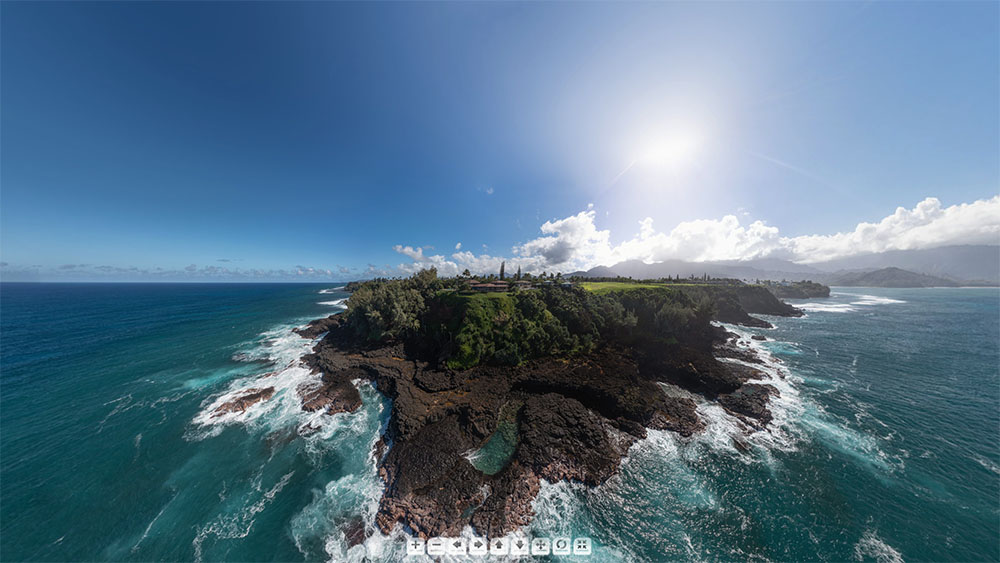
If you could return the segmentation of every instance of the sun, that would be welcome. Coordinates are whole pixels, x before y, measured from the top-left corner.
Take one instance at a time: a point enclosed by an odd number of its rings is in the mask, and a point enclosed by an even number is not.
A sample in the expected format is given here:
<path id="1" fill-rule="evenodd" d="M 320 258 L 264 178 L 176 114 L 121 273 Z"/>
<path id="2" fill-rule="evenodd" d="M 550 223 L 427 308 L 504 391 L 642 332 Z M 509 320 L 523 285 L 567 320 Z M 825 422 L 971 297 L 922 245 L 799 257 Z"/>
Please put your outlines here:
<path id="1" fill-rule="evenodd" d="M 701 143 L 699 138 L 696 134 L 678 132 L 664 137 L 647 141 L 635 159 L 635 163 L 652 168 L 677 169 L 691 162 L 698 154 Z"/>

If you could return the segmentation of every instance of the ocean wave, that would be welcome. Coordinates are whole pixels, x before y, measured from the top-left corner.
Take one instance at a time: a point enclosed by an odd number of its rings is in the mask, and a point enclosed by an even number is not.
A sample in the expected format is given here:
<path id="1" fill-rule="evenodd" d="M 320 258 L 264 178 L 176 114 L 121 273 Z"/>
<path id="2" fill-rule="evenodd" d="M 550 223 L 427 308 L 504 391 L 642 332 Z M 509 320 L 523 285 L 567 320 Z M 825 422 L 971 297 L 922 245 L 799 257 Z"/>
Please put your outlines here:
<path id="1" fill-rule="evenodd" d="M 851 302 L 852 305 L 859 305 L 864 306 L 890 304 L 899 304 L 906 303 L 906 301 L 885 297 L 861 294 L 859 300 Z M 842 294 L 845 295 L 854 296 L 857 294 Z"/>
<path id="2" fill-rule="evenodd" d="M 345 309 L 347 308 L 345 304 L 348 298 L 344 298 L 331 301 L 326 301 L 318 302 L 319 305 L 331 306 Z"/>
<path id="3" fill-rule="evenodd" d="M 854 547 L 854 555 L 856 560 L 861 561 L 868 559 L 873 559 L 879 563 L 903 563 L 904 560 L 899 552 L 879 538 L 875 532 L 868 529 Z"/>
<path id="4" fill-rule="evenodd" d="M 344 474 L 331 482 L 291 521 L 293 541 L 308 558 L 324 553 L 331 561 L 397 561 L 405 556 L 405 532 L 383 535 L 374 524 L 383 485 L 372 453 L 388 422 L 388 402 L 371 383 L 360 380 L 353 381 L 361 394 L 363 407 L 352 413 L 326 414 L 322 411 L 310 412 L 302 410 L 298 387 L 318 383 L 321 378 L 300 360 L 311 351 L 315 342 L 292 332 L 299 323 L 289 323 L 262 333 L 240 351 L 243 356 L 283 366 L 276 370 L 236 378 L 223 391 L 205 399 L 184 438 L 196 441 L 219 435 L 227 426 L 240 425 L 261 436 L 289 435 L 303 440 L 301 453 L 313 468 L 328 465 L 331 455 L 335 455 Z M 196 558 L 202 558 L 203 544 L 208 538 L 227 539 L 244 537 L 250 532 L 256 513 L 278 493 L 292 475 L 288 475 L 255 504 L 246 504 L 242 509 L 222 515 L 200 529 L 194 543 Z M 219 407 L 255 389 L 274 388 L 273 395 L 240 412 L 216 413 Z M 366 539 L 354 546 L 344 530 L 351 525 L 361 526 Z M 253 489 L 260 490 L 258 474 Z"/>
<path id="5" fill-rule="evenodd" d="M 205 399 L 193 420 L 194 428 L 185 435 L 188 439 L 199 440 L 218 435 L 228 425 L 239 424 L 271 430 L 287 428 L 299 428 L 309 425 L 322 431 L 326 426 L 341 424 L 320 411 L 310 413 L 302 410 L 298 389 L 305 384 L 318 384 L 321 377 L 301 361 L 303 356 L 311 352 L 315 341 L 303 338 L 292 330 L 298 324 L 285 324 L 263 333 L 253 341 L 252 347 L 240 352 L 247 357 L 284 367 L 264 373 L 244 374 L 233 380 L 223 392 Z M 218 412 L 220 407 L 256 390 L 272 388 L 274 392 L 269 399 L 261 400 L 242 411 Z"/>
<path id="6" fill-rule="evenodd" d="M 807 302 L 808 303 L 796 304 L 797 307 L 807 312 L 819 312 L 844 313 L 857 311 L 857 309 L 850 304 L 825 303 Z"/>
<path id="7" fill-rule="evenodd" d="M 973 454 L 971 458 L 984 468 L 989 471 L 995 474 L 1000 475 L 1000 468 L 997 464 L 981 455 L 977 454 Z"/>
<path id="8" fill-rule="evenodd" d="M 342 292 L 346 286 L 338 286 L 338 287 L 319 290 L 318 294 L 330 294 L 340 292 Z"/>
<path id="9" fill-rule="evenodd" d="M 770 460 L 770 450 L 793 451 L 803 440 L 817 440 L 857 461 L 861 465 L 881 474 L 889 473 L 904 466 L 901 458 L 888 455 L 881 447 L 879 438 L 852 428 L 844 421 L 828 413 L 820 404 L 802 395 L 798 386 L 805 382 L 804 378 L 784 368 L 772 354 L 772 349 L 784 345 L 778 341 L 757 342 L 750 338 L 752 332 L 737 326 L 725 325 L 726 329 L 734 332 L 752 348 L 764 363 L 760 366 L 731 359 L 724 360 L 757 368 L 764 376 L 751 381 L 775 386 L 780 395 L 772 398 L 769 404 L 772 420 L 766 429 L 751 432 L 737 419 L 729 414 L 717 404 L 704 401 L 698 405 L 698 413 L 706 423 L 706 430 L 694 438 L 694 442 L 709 446 L 714 450 L 734 453 L 736 440 L 741 440 L 761 452 L 759 457 L 739 455 L 744 461 L 761 459 Z"/>
<path id="10" fill-rule="evenodd" d="M 263 492 L 254 502 L 244 505 L 234 514 L 221 515 L 211 522 L 199 529 L 192 543 L 196 562 L 203 561 L 203 544 L 206 539 L 213 536 L 218 539 L 240 539 L 248 536 L 255 522 L 257 514 L 264 510 L 275 498 L 287 484 L 295 472 L 291 471 L 285 474 L 269 489 Z"/>

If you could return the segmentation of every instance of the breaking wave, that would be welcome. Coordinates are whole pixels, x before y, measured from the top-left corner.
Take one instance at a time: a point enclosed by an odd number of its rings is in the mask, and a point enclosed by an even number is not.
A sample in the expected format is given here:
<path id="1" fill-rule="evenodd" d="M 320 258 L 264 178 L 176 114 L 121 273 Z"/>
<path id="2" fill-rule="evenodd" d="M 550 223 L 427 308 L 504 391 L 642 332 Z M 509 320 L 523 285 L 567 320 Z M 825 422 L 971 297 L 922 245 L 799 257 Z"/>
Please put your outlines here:
<path id="1" fill-rule="evenodd" d="M 867 295 L 860 295 L 859 300 L 853 302 L 850 304 L 865 306 L 871 305 L 894 304 L 906 303 L 906 301 L 894 299 L 886 297 Z M 845 295 L 855 295 L 853 294 L 842 294 Z"/>
<path id="2" fill-rule="evenodd" d="M 854 555 L 856 560 L 861 561 L 872 559 L 879 563 L 903 563 L 904 560 L 899 552 L 879 538 L 875 532 L 869 530 L 865 532 L 863 536 L 854 546 Z"/>

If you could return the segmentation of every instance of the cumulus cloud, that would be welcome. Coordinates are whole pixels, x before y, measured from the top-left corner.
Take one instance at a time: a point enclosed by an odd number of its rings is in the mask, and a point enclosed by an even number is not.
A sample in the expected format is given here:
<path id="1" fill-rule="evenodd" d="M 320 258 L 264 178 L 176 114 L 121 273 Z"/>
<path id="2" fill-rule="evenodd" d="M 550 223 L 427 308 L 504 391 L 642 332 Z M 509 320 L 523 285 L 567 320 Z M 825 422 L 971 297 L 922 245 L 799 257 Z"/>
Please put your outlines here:
<path id="1" fill-rule="evenodd" d="M 927 248 L 952 244 L 997 244 L 1000 237 L 1000 195 L 992 198 L 943 208 L 938 198 L 929 197 L 920 202 L 912 209 L 898 207 L 895 212 L 876 223 L 861 222 L 854 231 L 829 235 L 817 235 L 797 237 L 789 240 L 792 254 L 804 262 L 814 262 L 858 254 L 900 250 Z"/>
<path id="2" fill-rule="evenodd" d="M 424 256 L 423 252 L 423 248 L 419 247 L 414 248 L 410 246 L 394 245 L 394 250 L 399 253 L 409 257 L 416 262 L 425 262 L 429 260 L 429 258 Z"/>
<path id="3" fill-rule="evenodd" d="M 454 247 L 456 251 L 461 249 L 463 243 L 459 242 L 457 243 L 456 243 L 455 247 Z"/>
<path id="4" fill-rule="evenodd" d="M 727 215 L 718 219 L 699 219 L 680 223 L 668 232 L 658 231 L 651 217 L 640 221 L 635 235 L 617 245 L 611 244 L 611 231 L 597 228 L 596 212 L 591 205 L 584 211 L 562 219 L 546 221 L 540 228 L 541 236 L 511 248 L 511 258 L 460 251 L 449 256 L 424 254 L 421 248 L 399 245 L 394 247 L 397 252 L 411 258 L 413 262 L 400 264 L 397 269 L 402 275 L 433 266 L 444 275 L 452 275 L 466 268 L 474 272 L 493 272 L 504 259 L 530 273 L 551 270 L 568 272 L 630 260 L 640 260 L 648 263 L 674 259 L 691 261 L 742 260 L 767 257 L 787 259 L 803 263 L 816 262 L 859 254 L 932 247 L 957 244 L 1000 244 L 1000 195 L 970 203 L 944 207 L 937 198 L 926 198 L 911 209 L 900 207 L 892 214 L 875 223 L 861 222 L 853 231 L 823 235 L 787 237 L 781 235 L 778 227 L 757 221 L 744 225 L 736 215 Z"/>

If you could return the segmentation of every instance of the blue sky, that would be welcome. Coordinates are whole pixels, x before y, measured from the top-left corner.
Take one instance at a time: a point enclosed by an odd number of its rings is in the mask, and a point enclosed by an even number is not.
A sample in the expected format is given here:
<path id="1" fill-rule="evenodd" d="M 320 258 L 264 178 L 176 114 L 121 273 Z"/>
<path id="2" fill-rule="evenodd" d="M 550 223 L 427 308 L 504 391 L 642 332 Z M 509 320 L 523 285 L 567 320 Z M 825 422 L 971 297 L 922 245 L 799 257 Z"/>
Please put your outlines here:
<path id="1" fill-rule="evenodd" d="M 0 250 L 7 280 L 26 273 L 38 279 L 227 275 L 236 269 L 260 279 L 312 276 L 348 279 L 375 272 L 396 273 L 427 265 L 492 268 L 499 259 L 566 271 L 607 261 L 776 257 L 807 261 L 880 250 L 1000 241 L 1000 78 L 1000 6 L 996 3 L 668 3 L 660 4 L 314 3 L 4 3 L 2 11 Z"/>

